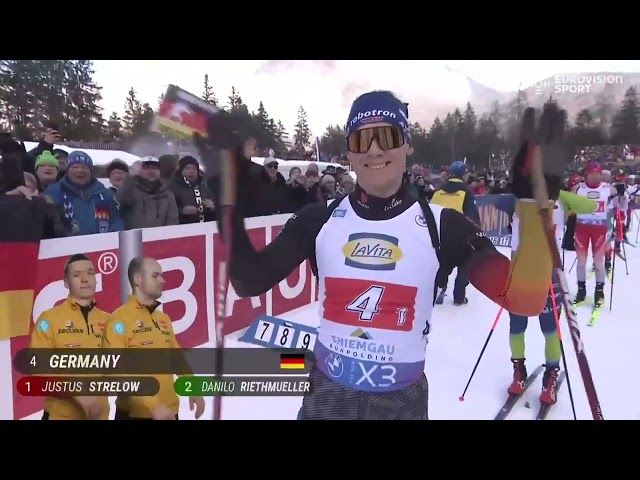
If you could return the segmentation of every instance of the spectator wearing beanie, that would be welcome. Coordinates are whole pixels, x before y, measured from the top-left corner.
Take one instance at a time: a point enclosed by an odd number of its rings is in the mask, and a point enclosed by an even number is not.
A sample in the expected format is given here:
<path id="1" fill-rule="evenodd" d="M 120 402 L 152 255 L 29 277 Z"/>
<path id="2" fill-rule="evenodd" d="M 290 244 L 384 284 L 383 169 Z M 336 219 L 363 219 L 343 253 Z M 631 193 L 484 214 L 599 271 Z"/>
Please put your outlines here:
<path id="1" fill-rule="evenodd" d="M 59 166 L 58 159 L 49 151 L 45 151 L 37 157 L 35 164 L 35 170 L 38 183 L 38 188 L 39 192 L 43 192 L 48 187 L 57 181 Z"/>
<path id="2" fill-rule="evenodd" d="M 179 218 L 180 224 L 194 223 L 212 221 L 216 219 L 215 215 L 214 198 L 213 192 L 207 186 L 200 168 L 199 162 L 193 156 L 185 156 L 179 161 L 177 170 L 169 186 L 175 197 L 179 213 Z"/>
<path id="3" fill-rule="evenodd" d="M 93 176 L 93 162 L 90 156 L 84 152 L 78 150 L 70 153 L 67 159 L 67 170 L 62 180 L 51 185 L 43 192 L 57 205 L 61 205 L 64 210 L 64 217 L 66 229 L 73 235 L 85 235 L 118 231 L 123 229 L 123 221 L 112 192 L 108 189 L 98 180 Z"/>
<path id="4" fill-rule="evenodd" d="M 159 160 L 154 157 L 148 156 L 141 159 L 142 164 L 139 173 L 126 176 L 121 187 L 116 193 L 116 197 L 121 207 L 122 213 L 125 219 L 125 226 L 127 229 L 148 228 L 179 224 L 178 211 L 174 194 L 160 181 L 160 167 Z"/>
<path id="5" fill-rule="evenodd" d="M 119 159 L 114 159 L 109 164 L 106 169 L 107 175 L 111 184 L 110 190 L 115 193 L 121 187 L 124 180 L 129 171 L 128 165 L 123 161 Z"/>
<path id="6" fill-rule="evenodd" d="M 320 196 L 322 201 L 327 201 L 336 198 L 336 182 L 335 177 L 331 174 L 324 174 L 320 180 Z"/>

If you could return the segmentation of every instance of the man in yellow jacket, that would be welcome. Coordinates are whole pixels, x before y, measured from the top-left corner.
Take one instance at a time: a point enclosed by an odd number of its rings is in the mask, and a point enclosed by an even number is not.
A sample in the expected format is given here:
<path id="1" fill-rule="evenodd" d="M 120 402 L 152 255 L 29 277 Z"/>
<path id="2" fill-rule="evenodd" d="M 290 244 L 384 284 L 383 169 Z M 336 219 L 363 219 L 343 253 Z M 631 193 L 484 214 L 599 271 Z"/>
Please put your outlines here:
<path id="1" fill-rule="evenodd" d="M 65 266 L 64 273 L 64 285 L 69 291 L 69 295 L 63 303 L 46 311 L 41 314 L 31 335 L 30 348 L 64 349 L 69 348 L 100 348 L 104 329 L 109 319 L 109 314 L 97 308 L 94 299 L 96 288 L 96 276 L 94 266 L 91 260 L 83 254 L 77 254 L 70 257 Z M 77 420 L 96 419 L 107 420 L 109 415 L 108 397 L 81 396 L 73 397 L 46 397 L 43 420 Z"/>
<path id="2" fill-rule="evenodd" d="M 132 260 L 128 268 L 128 277 L 133 293 L 125 304 L 112 313 L 110 322 L 106 326 L 102 344 L 104 348 L 154 348 L 180 348 L 173 331 L 171 319 L 158 309 L 164 283 L 161 266 L 155 259 L 138 257 Z M 160 384 L 159 391 L 155 396 L 119 396 L 116 402 L 116 420 L 178 420 L 179 399 L 174 389 L 174 376 L 170 374 L 154 375 Z M 204 401 L 202 397 L 190 397 L 190 408 L 195 411 L 196 420 L 204 411 Z"/>

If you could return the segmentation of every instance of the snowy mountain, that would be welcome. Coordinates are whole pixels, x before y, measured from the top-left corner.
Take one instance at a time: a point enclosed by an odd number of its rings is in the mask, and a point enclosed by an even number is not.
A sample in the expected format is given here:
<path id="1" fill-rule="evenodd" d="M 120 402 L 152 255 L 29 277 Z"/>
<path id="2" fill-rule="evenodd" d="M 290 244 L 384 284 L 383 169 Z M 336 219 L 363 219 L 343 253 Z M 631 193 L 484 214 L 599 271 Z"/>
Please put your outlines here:
<path id="1" fill-rule="evenodd" d="M 311 129 L 322 131 L 327 125 L 336 123 L 342 117 L 335 114 L 339 110 L 345 116 L 354 99 L 361 94 L 374 89 L 386 89 L 398 93 L 409 105 L 411 119 L 426 128 L 431 126 L 436 116 L 442 118 L 457 107 L 463 110 L 467 102 L 471 102 L 478 116 L 488 111 L 495 102 L 503 105 L 515 98 L 518 91 L 499 91 L 478 81 L 465 73 L 438 61 L 357 60 L 268 60 L 255 73 L 262 76 L 262 87 L 266 90 L 270 89 L 281 99 L 282 78 L 287 77 L 301 87 L 287 91 L 287 102 L 292 105 L 303 105 L 314 125 Z M 597 72 L 587 73 L 559 74 L 539 81 L 525 88 L 530 103 L 534 106 L 541 106 L 551 93 L 568 111 L 572 121 L 581 109 L 594 107 L 602 111 L 609 110 L 608 115 L 619 106 L 626 90 L 631 86 L 640 85 L 640 73 Z M 614 108 L 603 108 L 606 103 Z"/>
<path id="2" fill-rule="evenodd" d="M 562 73 L 543 79 L 523 89 L 531 106 L 540 107 L 550 96 L 558 100 L 573 121 L 580 110 L 587 108 L 609 117 L 620 105 L 628 88 L 633 86 L 640 89 L 640 73 L 604 72 L 586 72 L 582 73 Z M 446 85 L 447 95 L 433 94 L 437 90 L 426 89 L 420 93 L 409 94 L 410 109 L 413 122 L 417 121 L 428 129 L 437 115 L 442 119 L 449 112 L 456 108 L 463 110 L 467 101 L 471 103 L 477 115 L 487 112 L 497 101 L 501 106 L 516 98 L 518 91 L 502 92 L 485 85 L 465 74 L 446 66 L 443 71 L 444 75 L 437 77 L 441 85 Z"/>

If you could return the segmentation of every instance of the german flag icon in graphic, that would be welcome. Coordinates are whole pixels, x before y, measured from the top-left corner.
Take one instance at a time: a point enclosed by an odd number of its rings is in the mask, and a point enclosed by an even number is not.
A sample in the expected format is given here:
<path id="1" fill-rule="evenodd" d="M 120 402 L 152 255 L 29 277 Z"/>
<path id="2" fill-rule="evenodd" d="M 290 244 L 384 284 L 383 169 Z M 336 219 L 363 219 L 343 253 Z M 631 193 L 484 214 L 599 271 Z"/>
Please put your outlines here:
<path id="1" fill-rule="evenodd" d="M 305 369 L 305 354 L 280 354 L 280 368 L 283 369 L 295 370 L 296 369 Z"/>

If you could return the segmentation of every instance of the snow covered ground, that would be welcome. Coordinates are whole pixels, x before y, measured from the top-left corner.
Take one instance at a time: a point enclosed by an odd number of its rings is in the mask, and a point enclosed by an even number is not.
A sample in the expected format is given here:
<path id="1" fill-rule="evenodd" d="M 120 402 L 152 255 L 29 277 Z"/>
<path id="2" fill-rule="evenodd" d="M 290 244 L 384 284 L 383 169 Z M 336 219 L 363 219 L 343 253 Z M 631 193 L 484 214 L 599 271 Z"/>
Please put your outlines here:
<path id="1" fill-rule="evenodd" d="M 464 402 L 458 401 L 499 309 L 471 286 L 468 290 L 469 304 L 457 308 L 451 304 L 451 298 L 447 297 L 444 305 L 436 307 L 432 322 L 432 330 L 426 356 L 426 372 L 430 386 L 429 410 L 431 419 L 493 419 L 506 398 L 506 389 L 512 377 L 508 339 L 509 314 L 503 313 L 469 389 Z M 616 266 L 613 309 L 604 308 L 597 323 L 592 327 L 586 326 L 589 315 L 588 307 L 578 309 L 579 323 L 591 369 L 605 419 L 640 419 L 640 404 L 634 400 L 640 392 L 636 379 L 626 376 L 631 373 L 637 346 L 636 341 L 640 333 L 640 316 L 634 312 L 637 301 L 634 294 L 640 281 L 640 249 L 626 244 L 629 261 L 629 276 L 625 272 L 624 264 L 618 257 Z M 222 401 L 223 420 L 262 420 L 295 419 L 302 400 L 297 397 L 225 397 Z M 564 314 L 561 319 L 562 332 L 578 419 L 592 419 Z M 544 342 L 537 318 L 532 318 L 527 333 L 527 358 L 530 371 L 544 361 Z M 541 380 L 540 376 L 526 394 L 532 409 L 526 409 L 521 401 L 512 413 L 509 419 L 534 419 L 537 409 Z M 554 420 L 568 420 L 573 419 L 566 381 L 559 392 L 559 401 L 548 418 Z M 316 306 L 312 305 L 286 314 L 285 320 L 314 326 L 318 324 Z M 243 332 L 236 332 L 225 339 L 228 348 L 246 348 L 252 345 L 238 341 Z M 194 419 L 186 397 L 181 400 L 180 418 L 185 420 Z M 201 420 L 212 419 L 212 397 L 207 397 L 206 402 L 207 408 Z M 573 294 L 575 290 L 575 268 L 568 278 Z M 592 277 L 586 284 L 590 296 L 593 292 L 595 281 Z M 569 267 L 575 258 L 574 254 L 567 253 L 565 261 Z M 607 301 L 610 301 L 610 284 L 605 289 Z M 32 419 L 42 418 L 39 413 L 28 417 Z M 631 241 L 635 240 L 635 231 L 629 234 Z"/>

